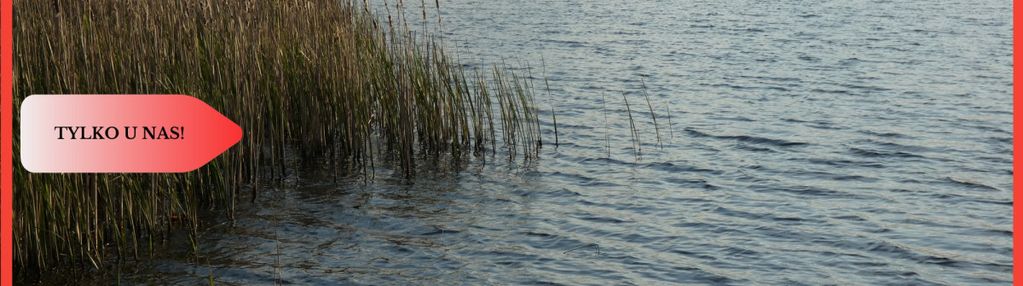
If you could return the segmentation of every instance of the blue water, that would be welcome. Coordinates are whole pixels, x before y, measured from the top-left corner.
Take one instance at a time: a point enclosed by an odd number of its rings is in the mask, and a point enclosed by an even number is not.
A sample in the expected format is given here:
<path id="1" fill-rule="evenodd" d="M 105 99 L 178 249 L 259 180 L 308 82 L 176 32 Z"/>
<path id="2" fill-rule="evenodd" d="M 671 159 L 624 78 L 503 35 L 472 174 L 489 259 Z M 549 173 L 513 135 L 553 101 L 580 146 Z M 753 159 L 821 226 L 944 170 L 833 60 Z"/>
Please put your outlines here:
<path id="1" fill-rule="evenodd" d="M 334 178 L 322 169 L 296 166 L 286 185 L 241 208 L 235 223 L 224 222 L 200 233 L 198 259 L 185 247 L 167 246 L 165 254 L 120 273 L 127 283 L 206 284 L 211 275 L 217 284 L 536 284 L 561 285 L 768 284 L 793 285 L 915 284 L 938 285 L 1010 284 L 1012 260 L 1011 5 L 1010 1 L 610 1 L 463 1 L 440 1 L 444 40 L 469 68 L 497 62 L 528 63 L 534 75 L 547 74 L 552 94 L 538 97 L 546 140 L 553 141 L 552 107 L 556 110 L 560 145 L 545 144 L 539 161 L 529 165 L 476 161 L 459 170 L 422 170 L 411 185 L 381 169 L 373 181 Z M 630 102 L 642 143 L 639 155 L 633 150 L 623 92 Z M 642 93 L 644 83 L 657 117 L 657 130 Z M 420 12 L 418 1 L 410 1 L 410 16 Z"/>

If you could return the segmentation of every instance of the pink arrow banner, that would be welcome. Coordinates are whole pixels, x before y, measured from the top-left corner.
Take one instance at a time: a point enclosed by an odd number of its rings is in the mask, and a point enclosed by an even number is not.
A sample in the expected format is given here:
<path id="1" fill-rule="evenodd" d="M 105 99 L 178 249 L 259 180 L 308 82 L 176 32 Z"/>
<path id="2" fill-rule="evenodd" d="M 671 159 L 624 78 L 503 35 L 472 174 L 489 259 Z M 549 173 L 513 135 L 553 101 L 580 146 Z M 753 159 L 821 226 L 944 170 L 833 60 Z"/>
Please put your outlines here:
<path id="1" fill-rule="evenodd" d="M 192 171 L 206 164 L 238 142 L 242 136 L 242 130 L 238 125 L 202 101 L 188 95 L 32 95 L 22 102 L 20 112 L 20 157 L 23 167 L 30 172 L 53 173 L 175 173 Z"/>

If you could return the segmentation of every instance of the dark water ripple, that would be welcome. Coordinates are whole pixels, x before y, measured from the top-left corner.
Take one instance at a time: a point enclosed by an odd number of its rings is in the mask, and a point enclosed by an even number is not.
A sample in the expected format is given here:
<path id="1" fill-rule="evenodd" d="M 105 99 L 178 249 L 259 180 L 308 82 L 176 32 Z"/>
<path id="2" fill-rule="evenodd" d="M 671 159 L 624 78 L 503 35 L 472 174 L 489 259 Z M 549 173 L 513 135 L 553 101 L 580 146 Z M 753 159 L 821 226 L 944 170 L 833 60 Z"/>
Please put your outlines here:
<path id="1" fill-rule="evenodd" d="M 234 225 L 222 224 L 202 232 L 199 260 L 179 250 L 137 267 L 125 280 L 143 283 L 200 284 L 212 273 L 219 284 L 400 284 L 649 285 L 677 284 L 884 285 L 951 285 L 1006 284 L 1011 281 L 1011 16 L 1008 1 L 616 1 L 467 1 L 441 2 L 445 35 L 463 59 L 520 58 L 535 62 L 544 57 L 558 115 L 561 147 L 544 146 L 542 160 L 531 166 L 510 166 L 504 163 L 472 164 L 459 172 L 421 175 L 413 184 L 389 177 L 385 168 L 371 185 L 355 180 L 337 185 L 320 170 L 297 169 L 290 184 L 244 208 Z M 633 153 L 621 91 L 642 103 L 640 78 L 646 84 L 662 128 L 663 148 L 658 147 L 648 109 L 634 109 L 643 142 L 639 158 Z M 609 128 L 603 128 L 602 92 L 608 94 Z M 551 129 L 550 110 L 543 111 L 545 129 Z M 665 109 L 671 109 L 672 127 L 668 128 Z M 611 156 L 607 157 L 605 134 L 610 138 Z"/>

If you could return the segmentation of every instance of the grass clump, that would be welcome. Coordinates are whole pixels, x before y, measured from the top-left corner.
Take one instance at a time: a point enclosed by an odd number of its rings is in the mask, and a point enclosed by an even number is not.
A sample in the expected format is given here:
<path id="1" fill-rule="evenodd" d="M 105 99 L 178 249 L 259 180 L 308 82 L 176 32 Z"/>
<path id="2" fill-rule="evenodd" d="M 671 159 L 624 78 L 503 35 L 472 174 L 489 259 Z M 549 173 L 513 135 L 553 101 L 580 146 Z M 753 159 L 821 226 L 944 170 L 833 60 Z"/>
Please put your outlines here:
<path id="1" fill-rule="evenodd" d="M 245 136 L 239 144 L 201 170 L 183 174 L 30 174 L 18 168 L 15 173 L 15 263 L 20 271 L 79 263 L 99 267 L 111 252 L 122 258 L 144 254 L 170 227 L 198 228 L 198 213 L 205 208 L 233 209 L 243 188 L 250 188 L 255 196 L 263 182 L 284 177 L 284 149 L 300 150 L 303 157 L 328 158 L 331 163 L 355 171 L 378 159 L 395 165 L 405 176 L 413 175 L 416 156 L 423 154 L 493 154 L 501 141 L 510 159 L 536 157 L 539 146 L 539 125 L 530 82 L 498 65 L 487 71 L 466 71 L 428 36 L 413 37 L 400 13 L 378 21 L 365 3 L 323 0 L 279 1 L 219 1 L 15 0 L 15 66 L 14 91 L 16 107 L 29 94 L 144 94 L 181 93 L 202 99 L 242 126 Z"/>

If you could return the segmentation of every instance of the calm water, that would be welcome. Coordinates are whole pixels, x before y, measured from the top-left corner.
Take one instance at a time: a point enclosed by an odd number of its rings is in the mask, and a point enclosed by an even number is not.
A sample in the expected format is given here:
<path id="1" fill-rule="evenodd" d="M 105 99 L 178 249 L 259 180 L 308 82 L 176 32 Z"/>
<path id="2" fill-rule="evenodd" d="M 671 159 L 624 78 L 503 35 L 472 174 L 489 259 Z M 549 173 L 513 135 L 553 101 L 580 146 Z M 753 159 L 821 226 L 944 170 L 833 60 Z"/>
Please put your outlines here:
<path id="1" fill-rule="evenodd" d="M 544 58 L 554 100 L 539 97 L 542 108 L 557 107 L 561 146 L 545 145 L 541 160 L 530 167 L 500 161 L 468 164 L 462 171 L 422 171 L 411 185 L 380 170 L 371 184 L 343 179 L 338 183 L 320 167 L 295 167 L 286 185 L 242 209 L 234 226 L 224 223 L 203 232 L 199 242 L 202 258 L 189 257 L 187 246 L 167 246 L 164 255 L 123 272 L 125 282 L 199 284 L 213 275 L 219 284 L 588 284 L 592 285 L 727 284 L 1008 284 L 1011 280 L 1011 146 L 1011 2 L 1005 1 L 711 1 L 544 1 L 441 1 L 444 34 L 464 62 L 531 62 L 535 74 L 541 73 L 540 57 Z M 633 154 L 621 90 L 630 98 L 643 144 L 640 159 Z M 645 81 L 660 123 L 663 148 L 657 147 L 655 131 L 642 97 L 641 80 Z M 547 138 L 553 139 L 549 109 L 543 115 Z M 607 94 L 608 126 L 605 130 L 602 94 Z M 611 155 L 608 159 L 605 136 L 610 137 Z"/>

